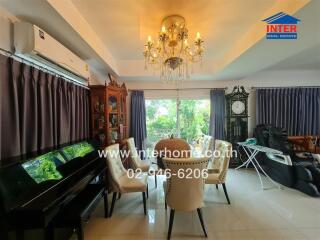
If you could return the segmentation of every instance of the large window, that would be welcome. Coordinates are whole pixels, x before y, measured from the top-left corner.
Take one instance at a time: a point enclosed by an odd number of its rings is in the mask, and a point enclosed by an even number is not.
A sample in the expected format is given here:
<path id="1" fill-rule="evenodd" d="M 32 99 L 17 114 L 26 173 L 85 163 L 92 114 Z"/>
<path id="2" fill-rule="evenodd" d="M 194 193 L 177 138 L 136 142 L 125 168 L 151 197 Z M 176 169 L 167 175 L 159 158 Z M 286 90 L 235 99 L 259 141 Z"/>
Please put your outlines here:
<path id="1" fill-rule="evenodd" d="M 209 99 L 178 100 L 174 99 L 154 99 L 152 100 L 146 100 L 147 122 L 147 133 L 148 135 L 147 148 L 152 149 L 157 142 L 161 139 L 166 138 L 172 134 L 177 137 L 178 136 L 186 140 L 190 143 L 197 140 L 202 134 L 208 134 L 210 113 L 210 103 Z"/>

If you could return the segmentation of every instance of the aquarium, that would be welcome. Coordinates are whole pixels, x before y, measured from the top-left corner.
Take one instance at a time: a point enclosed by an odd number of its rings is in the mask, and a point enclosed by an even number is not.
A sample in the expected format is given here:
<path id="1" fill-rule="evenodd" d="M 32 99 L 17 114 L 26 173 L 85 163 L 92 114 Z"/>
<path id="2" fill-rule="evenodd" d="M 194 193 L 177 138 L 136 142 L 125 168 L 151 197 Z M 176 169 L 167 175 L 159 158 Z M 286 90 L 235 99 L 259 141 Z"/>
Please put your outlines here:
<path id="1" fill-rule="evenodd" d="M 66 162 L 61 153 L 57 151 L 54 151 L 37 157 L 23 164 L 22 165 L 22 166 L 32 179 L 37 183 L 39 183 L 50 180 L 58 180 L 62 178 L 62 176 L 57 169 L 57 167 L 65 163 Z"/>
<path id="2" fill-rule="evenodd" d="M 93 151 L 94 151 L 94 149 L 91 144 L 87 143 L 89 142 L 84 141 L 77 144 L 72 145 L 62 148 L 62 151 L 63 153 L 66 157 L 68 161 L 78 157 L 82 157 Z"/>

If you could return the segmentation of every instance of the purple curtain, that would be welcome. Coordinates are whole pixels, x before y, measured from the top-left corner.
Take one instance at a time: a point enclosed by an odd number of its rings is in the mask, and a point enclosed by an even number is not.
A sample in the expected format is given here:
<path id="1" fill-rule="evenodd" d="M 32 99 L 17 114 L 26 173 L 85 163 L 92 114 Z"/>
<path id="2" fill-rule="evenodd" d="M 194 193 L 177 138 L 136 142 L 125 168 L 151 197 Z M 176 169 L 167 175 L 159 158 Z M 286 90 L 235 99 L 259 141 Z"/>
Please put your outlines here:
<path id="1" fill-rule="evenodd" d="M 210 119 L 209 134 L 215 139 L 225 140 L 225 91 L 223 90 L 215 89 L 210 91 L 210 106 L 211 104 L 210 113 Z"/>
<path id="2" fill-rule="evenodd" d="M 8 57 L 0 55 L 0 82 L 1 86 L 0 91 L 1 96 L 0 135 L 0 165 L 12 164 L 23 156 L 27 157 L 52 149 L 64 144 L 84 139 L 89 137 L 89 91 L 82 87 L 68 82 L 61 78 L 42 71 Z"/>
<path id="3" fill-rule="evenodd" d="M 274 88 L 272 89 L 257 89 L 256 96 L 256 124 L 269 124 L 286 129 L 289 135 L 320 135 L 320 88 Z"/>
<path id="4" fill-rule="evenodd" d="M 130 132 L 130 136 L 134 138 L 135 142 L 135 144 L 138 150 L 144 150 L 145 148 L 145 141 L 147 137 L 146 120 L 146 111 L 144 93 L 143 91 L 132 91 L 131 96 L 131 111 Z"/>

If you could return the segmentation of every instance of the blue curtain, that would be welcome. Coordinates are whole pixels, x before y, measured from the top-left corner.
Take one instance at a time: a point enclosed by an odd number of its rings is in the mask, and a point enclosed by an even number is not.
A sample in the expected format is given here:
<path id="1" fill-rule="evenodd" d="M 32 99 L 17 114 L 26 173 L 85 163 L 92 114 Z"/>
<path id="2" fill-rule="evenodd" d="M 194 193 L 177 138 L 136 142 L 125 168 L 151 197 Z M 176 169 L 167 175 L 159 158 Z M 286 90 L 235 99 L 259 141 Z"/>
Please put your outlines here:
<path id="1" fill-rule="evenodd" d="M 134 138 L 135 142 L 135 144 L 138 150 L 144 150 L 145 148 L 145 141 L 147 136 L 146 121 L 146 111 L 144 93 L 143 91 L 132 91 L 131 96 L 131 111 L 130 132 L 130 136 Z"/>
<path id="2" fill-rule="evenodd" d="M 269 124 L 286 129 L 289 135 L 316 135 L 320 134 L 320 88 L 275 88 L 271 89 L 257 89 L 256 96 L 256 124 Z"/>
<path id="3" fill-rule="evenodd" d="M 225 140 L 225 91 L 223 90 L 219 90 L 215 89 L 210 91 L 210 98 L 211 104 L 210 115 L 210 119 L 209 134 L 215 139 Z"/>

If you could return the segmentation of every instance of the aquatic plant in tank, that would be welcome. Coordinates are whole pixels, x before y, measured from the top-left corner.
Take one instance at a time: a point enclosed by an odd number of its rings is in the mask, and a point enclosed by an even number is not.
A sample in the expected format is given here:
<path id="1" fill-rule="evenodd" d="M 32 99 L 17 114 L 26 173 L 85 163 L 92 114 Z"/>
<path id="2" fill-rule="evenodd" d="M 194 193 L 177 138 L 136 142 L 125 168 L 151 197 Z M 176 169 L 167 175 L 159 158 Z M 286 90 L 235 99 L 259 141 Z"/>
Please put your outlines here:
<path id="1" fill-rule="evenodd" d="M 94 150 L 93 146 L 87 142 L 85 141 L 72 145 L 62 148 L 62 151 L 68 160 L 71 160 L 78 157 L 83 157 Z"/>
<path id="2" fill-rule="evenodd" d="M 41 155 L 23 164 L 22 165 L 22 166 L 31 178 L 37 183 L 39 183 L 50 180 L 58 180 L 62 178 L 62 176 L 58 170 L 57 171 L 57 167 L 65 163 L 66 162 L 60 152 L 56 151 L 55 151 L 42 155 Z"/>

